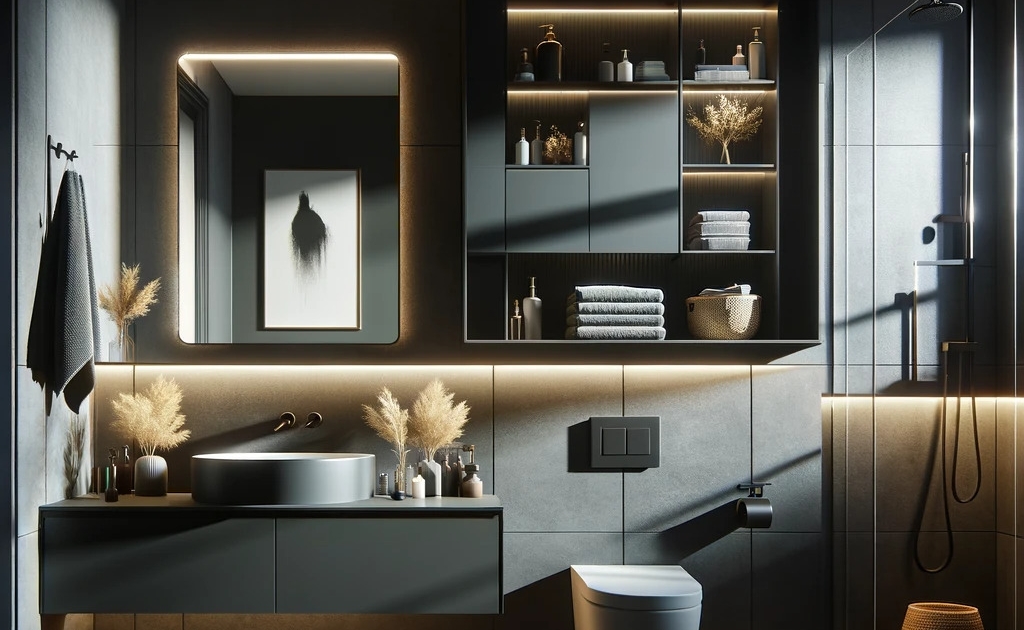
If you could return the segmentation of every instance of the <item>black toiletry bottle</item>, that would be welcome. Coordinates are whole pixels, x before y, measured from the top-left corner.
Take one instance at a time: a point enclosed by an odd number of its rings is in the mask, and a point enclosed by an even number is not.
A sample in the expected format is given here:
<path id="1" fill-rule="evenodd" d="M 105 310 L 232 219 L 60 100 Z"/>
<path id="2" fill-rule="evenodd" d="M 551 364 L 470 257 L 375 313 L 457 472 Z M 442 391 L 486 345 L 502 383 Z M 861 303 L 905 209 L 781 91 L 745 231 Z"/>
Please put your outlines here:
<path id="1" fill-rule="evenodd" d="M 537 81 L 562 81 L 562 61 L 563 49 L 562 44 L 555 40 L 554 24 L 546 24 L 539 27 L 548 29 L 545 35 L 545 39 L 537 45 L 535 55 L 535 75 Z"/>
<path id="2" fill-rule="evenodd" d="M 132 479 L 133 469 L 130 459 L 130 447 L 127 445 L 122 445 L 122 462 L 116 465 L 116 487 L 118 494 L 125 495 L 131 494 L 132 490 Z"/>
<path id="3" fill-rule="evenodd" d="M 118 491 L 116 485 L 116 466 L 115 461 L 117 456 L 115 449 L 111 448 L 109 451 L 110 468 L 113 474 L 113 478 L 109 478 L 104 492 L 104 502 L 118 502 Z"/>
<path id="4" fill-rule="evenodd" d="M 698 47 L 696 53 L 696 58 L 695 65 L 702 65 L 706 64 L 706 50 L 704 44 L 704 40 L 700 38 Z"/>

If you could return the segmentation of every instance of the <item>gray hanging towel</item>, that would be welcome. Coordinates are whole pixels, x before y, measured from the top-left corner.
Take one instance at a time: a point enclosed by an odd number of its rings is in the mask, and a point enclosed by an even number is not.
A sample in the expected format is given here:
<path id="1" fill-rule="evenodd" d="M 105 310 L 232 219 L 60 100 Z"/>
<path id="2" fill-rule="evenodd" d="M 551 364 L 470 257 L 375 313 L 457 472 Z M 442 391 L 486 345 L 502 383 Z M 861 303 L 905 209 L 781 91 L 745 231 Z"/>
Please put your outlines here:
<path id="1" fill-rule="evenodd" d="M 32 378 L 43 387 L 46 393 L 46 414 L 50 414 L 52 398 L 63 393 L 66 404 L 76 414 L 95 384 L 94 361 L 99 355 L 100 338 L 97 300 L 83 182 L 81 176 L 73 170 L 66 170 L 62 178 L 53 215 L 48 225 L 42 249 L 28 340 L 27 365 L 32 370 Z"/>

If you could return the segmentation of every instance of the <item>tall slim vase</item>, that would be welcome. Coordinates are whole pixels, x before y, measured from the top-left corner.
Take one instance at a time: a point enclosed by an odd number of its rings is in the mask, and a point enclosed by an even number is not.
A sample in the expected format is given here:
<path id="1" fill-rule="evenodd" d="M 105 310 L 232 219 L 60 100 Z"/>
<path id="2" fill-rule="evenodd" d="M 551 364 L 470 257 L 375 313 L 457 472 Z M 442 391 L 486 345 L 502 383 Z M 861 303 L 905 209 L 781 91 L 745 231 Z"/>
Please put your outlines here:
<path id="1" fill-rule="evenodd" d="M 136 459 L 134 472 L 135 490 L 136 496 L 165 496 L 167 492 L 167 462 L 162 456 L 152 455 L 145 455 Z"/>

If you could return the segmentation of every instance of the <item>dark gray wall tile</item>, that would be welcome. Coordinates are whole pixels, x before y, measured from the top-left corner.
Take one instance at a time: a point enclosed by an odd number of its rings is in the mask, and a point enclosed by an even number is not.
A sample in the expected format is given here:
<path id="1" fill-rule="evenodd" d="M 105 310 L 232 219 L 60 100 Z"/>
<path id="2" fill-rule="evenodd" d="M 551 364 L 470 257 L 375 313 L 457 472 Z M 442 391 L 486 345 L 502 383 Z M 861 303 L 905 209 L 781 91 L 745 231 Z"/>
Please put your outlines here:
<path id="1" fill-rule="evenodd" d="M 17 5 L 17 143 L 15 190 L 17 206 L 17 258 L 15 267 L 17 300 L 15 349 L 16 363 L 25 366 L 28 333 L 46 216 L 46 170 L 50 154 L 46 146 L 46 42 L 45 23 L 46 3 L 35 0 L 18 0 Z M 54 168 L 60 168 L 54 159 Z"/>
<path id="2" fill-rule="evenodd" d="M 819 533 L 779 533 L 755 531 L 752 537 L 752 629 L 757 630 L 785 627 L 812 630 L 826 625 L 826 567 L 824 555 L 823 535 Z M 801 605 L 794 607 L 792 599 L 793 593 L 800 593 Z"/>
<path id="3" fill-rule="evenodd" d="M 873 532 L 876 508 L 874 493 L 875 469 L 873 463 L 874 451 L 873 408 L 871 398 L 840 398 L 835 401 L 833 421 L 834 433 L 843 433 L 845 467 L 836 477 L 845 476 L 845 504 L 836 510 L 834 527 L 837 531 L 858 532 Z"/>
<path id="4" fill-rule="evenodd" d="M 996 562 L 995 566 L 996 606 L 996 628 L 1014 628 L 1013 620 L 1015 616 L 1016 594 L 1018 587 L 1015 570 L 1016 559 L 1015 538 L 1011 535 L 996 533 Z"/>
<path id="5" fill-rule="evenodd" d="M 871 69 L 872 64 L 871 57 L 870 36 L 873 31 L 871 11 L 865 9 L 863 3 L 856 0 L 834 0 L 826 5 L 831 12 L 828 35 L 831 41 L 831 65 L 834 94 L 833 131 L 835 145 L 852 144 L 870 144 L 872 127 L 870 103 Z"/>
<path id="6" fill-rule="evenodd" d="M 845 311 L 835 313 L 839 323 L 846 326 L 846 352 L 847 364 L 871 365 L 873 358 L 872 349 L 874 342 L 872 320 L 875 309 L 872 271 L 874 267 L 873 255 L 874 229 L 873 193 L 874 183 L 874 160 L 872 148 L 862 146 L 849 146 L 846 155 L 846 209 L 845 244 L 847 255 L 839 264 L 846 272 L 846 282 Z"/>
<path id="7" fill-rule="evenodd" d="M 809 532 L 820 531 L 822 511 L 822 465 L 821 384 L 825 371 L 823 367 L 794 367 L 754 366 L 752 382 L 752 480 L 772 482 L 772 486 L 766 489 L 765 494 L 771 501 L 774 509 L 771 531 Z"/>
<path id="8" fill-rule="evenodd" d="M 416 627 L 426 630 L 440 630 L 462 624 L 485 630 L 492 628 L 494 617 L 483 615 L 423 615 L 367 614 L 334 615 L 320 614 L 292 614 L 284 615 L 262 614 L 250 615 L 184 614 L 184 630 L 250 630 L 254 628 L 273 628 L 277 630 L 388 630 L 392 628 Z"/>
<path id="9" fill-rule="evenodd" d="M 877 525 L 880 531 L 914 531 L 921 527 L 928 531 L 944 531 L 940 430 L 940 400 L 932 398 L 914 399 L 896 399 L 878 398 L 876 402 L 875 411 L 877 490 Z M 994 399 L 978 399 L 978 423 L 981 453 L 981 486 L 977 498 L 969 504 L 960 504 L 950 498 L 949 506 L 954 529 L 958 531 L 990 531 L 994 528 L 995 498 L 994 472 L 995 412 Z M 972 425 L 968 399 L 962 407 L 960 447 L 957 474 L 957 487 L 961 497 L 968 498 L 977 481 Z M 953 446 L 955 435 L 955 402 L 949 401 L 947 409 L 946 471 L 948 483 L 952 484 Z"/>
<path id="10" fill-rule="evenodd" d="M 556 532 L 621 531 L 623 519 L 623 478 L 620 472 L 573 472 L 569 470 L 569 428 L 584 422 L 592 416 L 619 416 L 623 410 L 623 375 L 621 366 L 567 367 L 529 366 L 495 366 L 494 370 L 495 492 L 506 507 L 504 526 L 506 532 Z"/>
<path id="11" fill-rule="evenodd" d="M 995 522 L 996 531 L 1004 534 L 1015 535 L 1016 502 L 1015 491 L 1017 475 L 1016 470 L 1016 445 L 1015 428 L 1017 423 L 1016 416 L 1016 401 L 1012 399 L 996 399 L 995 454 Z"/>
<path id="12" fill-rule="evenodd" d="M 907 604 L 918 601 L 950 601 L 978 607 L 985 627 L 995 627 L 995 535 L 991 532 L 957 532 L 954 536 L 955 553 L 948 568 L 938 574 L 928 574 L 916 569 L 913 557 L 913 534 L 908 532 L 894 533 L 878 533 L 876 550 L 877 572 L 877 627 L 899 627 L 904 617 Z M 940 562 L 947 550 L 945 533 L 923 533 L 920 543 L 922 559 L 926 566 L 934 567 Z"/>
<path id="13" fill-rule="evenodd" d="M 738 630 L 750 629 L 751 618 L 751 535 L 749 531 L 736 531 L 695 550 L 691 540 L 684 536 L 676 536 L 671 530 L 660 534 L 638 533 L 625 533 L 625 564 L 679 564 L 702 585 L 701 629 L 716 628 Z"/>
<path id="14" fill-rule="evenodd" d="M 622 564 L 622 533 L 550 533 L 528 534 L 506 533 L 504 537 L 504 613 L 495 619 L 495 627 L 502 629 L 549 629 L 570 630 L 573 626 L 573 617 L 569 566 L 573 564 Z"/>
<path id="15" fill-rule="evenodd" d="M 657 415 L 661 417 L 661 467 L 625 474 L 625 531 L 659 532 L 699 518 L 725 503 L 740 498 L 736 485 L 750 479 L 750 369 L 746 367 L 624 366 L 625 415 Z"/>
<path id="16" fill-rule="evenodd" d="M 846 628 L 850 630 L 872 630 L 876 627 L 874 617 L 874 587 L 875 553 L 872 533 L 860 532 L 834 534 L 832 543 L 833 555 L 833 577 L 832 616 L 835 621 L 835 628 Z"/>
<path id="17" fill-rule="evenodd" d="M 37 384 L 32 381 L 31 372 L 28 368 L 18 367 L 16 371 L 17 388 L 16 457 L 15 465 L 17 509 L 17 536 L 23 536 L 38 529 L 38 507 L 47 502 L 46 489 L 46 427 L 43 394 Z"/>

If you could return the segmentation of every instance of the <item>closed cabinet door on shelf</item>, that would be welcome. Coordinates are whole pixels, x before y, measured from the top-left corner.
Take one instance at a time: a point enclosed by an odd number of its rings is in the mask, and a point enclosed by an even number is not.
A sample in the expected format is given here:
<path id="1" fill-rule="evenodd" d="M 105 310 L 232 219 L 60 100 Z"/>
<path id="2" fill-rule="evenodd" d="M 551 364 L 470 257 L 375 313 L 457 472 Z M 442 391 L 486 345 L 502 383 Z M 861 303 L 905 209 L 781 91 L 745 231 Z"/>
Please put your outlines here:
<path id="1" fill-rule="evenodd" d="M 505 213 L 507 252 L 587 252 L 589 248 L 590 180 L 587 169 L 536 167 L 506 170 L 506 198 Z"/>

